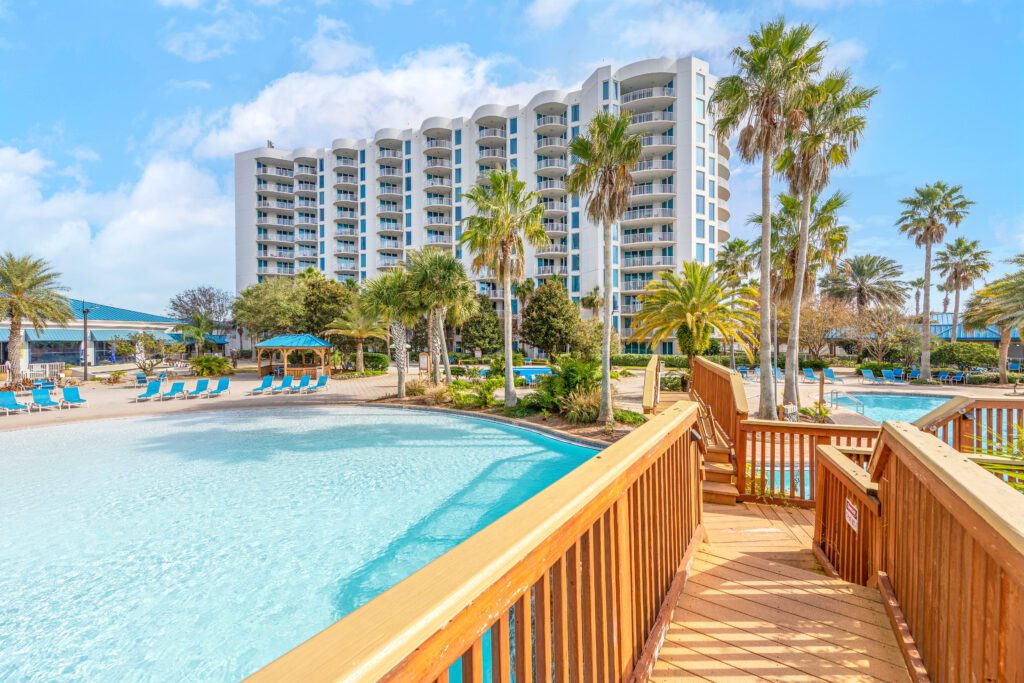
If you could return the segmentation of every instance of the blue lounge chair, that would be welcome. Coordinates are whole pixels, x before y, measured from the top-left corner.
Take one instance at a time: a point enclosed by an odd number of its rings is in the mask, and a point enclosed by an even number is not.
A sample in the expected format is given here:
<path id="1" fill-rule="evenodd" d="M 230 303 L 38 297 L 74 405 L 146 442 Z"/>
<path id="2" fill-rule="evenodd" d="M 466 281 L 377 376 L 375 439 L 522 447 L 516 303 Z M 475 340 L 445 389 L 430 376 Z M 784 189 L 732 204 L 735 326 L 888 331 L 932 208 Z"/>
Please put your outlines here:
<path id="1" fill-rule="evenodd" d="M 197 381 L 195 389 L 189 392 L 185 396 L 186 399 L 193 397 L 198 397 L 200 398 L 209 392 L 209 379 L 199 379 Z"/>
<path id="2" fill-rule="evenodd" d="M 229 391 L 230 383 L 230 379 L 225 377 L 218 380 L 216 388 L 206 393 L 207 398 L 216 397 Z"/>
<path id="3" fill-rule="evenodd" d="M 135 387 L 145 387 L 147 384 L 147 376 L 143 373 L 137 373 L 135 376 Z"/>
<path id="4" fill-rule="evenodd" d="M 33 379 L 33 385 L 34 389 L 42 389 L 51 390 L 56 388 L 53 381 L 49 379 Z"/>
<path id="5" fill-rule="evenodd" d="M 897 380 L 901 381 L 905 379 L 904 374 L 904 368 L 897 368 L 892 371 L 894 376 Z"/>
<path id="6" fill-rule="evenodd" d="M 843 379 L 836 376 L 833 369 L 829 368 L 824 368 L 823 372 L 825 379 L 831 383 L 844 383 Z"/>
<path id="7" fill-rule="evenodd" d="M 148 400 L 156 398 L 159 399 L 161 385 L 161 381 L 153 380 L 148 382 L 147 388 L 145 392 L 135 397 L 134 401 L 136 402 Z"/>
<path id="8" fill-rule="evenodd" d="M 820 381 L 820 377 L 814 374 L 812 368 L 807 367 L 803 369 L 803 378 L 808 381 L 816 383 Z"/>
<path id="9" fill-rule="evenodd" d="M 302 390 L 306 393 L 315 393 L 322 389 L 326 389 L 327 384 L 329 379 L 329 375 L 320 375 L 316 383 L 311 385 Z"/>
<path id="10" fill-rule="evenodd" d="M 784 377 L 780 369 L 776 367 L 773 370 L 774 378 L 779 381 L 784 381 Z"/>
<path id="11" fill-rule="evenodd" d="M 949 375 L 948 371 L 940 371 L 935 379 L 940 382 L 945 382 L 949 380 Z"/>
<path id="12" fill-rule="evenodd" d="M 176 381 L 171 384 L 170 390 L 160 395 L 160 400 L 168 399 L 181 398 L 185 398 L 184 381 Z"/>
<path id="13" fill-rule="evenodd" d="M 1020 372 L 1021 368 L 1021 363 L 1017 362 L 1010 362 L 1008 365 L 1008 370 L 1011 372 Z"/>
<path id="14" fill-rule="evenodd" d="M 259 386 L 255 387 L 248 392 L 248 395 L 261 395 L 268 390 L 270 390 L 274 379 L 273 375 L 269 374 L 262 377 L 262 382 Z"/>
<path id="15" fill-rule="evenodd" d="M 36 407 L 40 412 L 44 409 L 54 409 L 52 408 L 62 409 L 62 404 L 52 399 L 49 389 L 38 388 L 32 390 L 32 402 L 29 407 Z"/>
<path id="16" fill-rule="evenodd" d="M 22 412 L 29 411 L 29 406 L 24 405 L 17 402 L 13 391 L 0 392 L 0 409 L 3 409 L 8 416 L 12 412 Z"/>
<path id="17" fill-rule="evenodd" d="M 281 383 L 275 387 L 270 388 L 271 394 L 275 394 L 289 391 L 292 386 L 293 378 L 291 375 L 287 375 L 282 378 Z"/>
<path id="18" fill-rule="evenodd" d="M 948 383 L 952 384 L 957 383 L 966 383 L 965 377 L 966 373 L 962 372 L 958 372 L 952 376 L 947 379 Z"/>
<path id="19" fill-rule="evenodd" d="M 69 408 L 76 405 L 87 407 L 88 401 L 80 397 L 79 387 L 64 387 L 62 390 L 62 403 L 66 404 Z"/>
<path id="20" fill-rule="evenodd" d="M 910 371 L 908 379 L 910 381 L 916 380 L 920 378 L 921 373 L 919 369 L 914 369 Z"/>
<path id="21" fill-rule="evenodd" d="M 876 377 L 871 369 L 861 369 L 862 379 L 862 384 L 864 380 L 874 383 L 883 383 L 886 381 L 882 378 Z"/>
<path id="22" fill-rule="evenodd" d="M 903 380 L 897 378 L 892 370 L 882 370 L 882 374 L 885 381 L 895 384 L 899 383 L 903 383 Z"/>
<path id="23" fill-rule="evenodd" d="M 303 393 L 303 391 L 309 387 L 311 379 L 312 378 L 308 375 L 301 376 L 298 384 L 292 386 L 288 388 L 289 393 Z"/>

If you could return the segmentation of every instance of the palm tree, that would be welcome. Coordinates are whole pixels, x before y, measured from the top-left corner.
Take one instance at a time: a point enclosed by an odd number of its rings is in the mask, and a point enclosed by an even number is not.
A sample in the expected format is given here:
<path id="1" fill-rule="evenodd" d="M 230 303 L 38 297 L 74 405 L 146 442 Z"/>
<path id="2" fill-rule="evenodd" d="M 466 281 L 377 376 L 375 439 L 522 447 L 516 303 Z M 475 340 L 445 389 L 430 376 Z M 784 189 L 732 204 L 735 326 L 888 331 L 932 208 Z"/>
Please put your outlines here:
<path id="1" fill-rule="evenodd" d="M 212 334 L 214 330 L 214 322 L 207 316 L 201 313 L 194 313 L 187 322 L 178 325 L 175 329 L 180 332 L 185 339 L 192 340 L 196 356 L 199 356 L 205 348 L 207 335 Z"/>
<path id="2" fill-rule="evenodd" d="M 1024 330 L 1024 271 L 1003 277 L 978 291 L 968 301 L 964 310 L 964 328 L 975 330 L 986 329 L 994 324 L 1000 332 L 998 364 L 1001 384 L 1008 384 L 1008 354 L 1014 329 Z"/>
<path id="3" fill-rule="evenodd" d="M 990 270 L 989 251 L 980 249 L 980 241 L 972 240 L 959 236 L 936 255 L 935 268 L 945 280 L 944 285 L 954 293 L 954 304 L 951 337 L 951 342 L 956 342 L 960 308 L 960 296 L 962 291 L 969 288 Z"/>
<path id="4" fill-rule="evenodd" d="M 64 294 L 68 289 L 60 285 L 60 273 L 53 271 L 47 261 L 29 256 L 16 256 L 9 251 L 0 256 L 0 321 L 7 317 L 10 321 L 8 356 L 11 362 L 11 375 L 8 379 L 12 385 L 21 380 L 21 353 L 23 338 L 23 320 L 28 320 L 36 332 L 42 331 L 51 323 L 63 326 L 73 317 L 68 300 Z"/>
<path id="5" fill-rule="evenodd" d="M 642 151 L 641 136 L 627 132 L 632 120 L 629 112 L 622 111 L 618 113 L 598 112 L 590 122 L 585 135 L 574 138 L 569 145 L 570 153 L 576 161 L 576 165 L 566 179 L 567 190 L 575 195 L 587 197 L 587 214 L 591 221 L 603 226 L 603 291 L 610 294 L 613 290 L 612 224 L 619 220 L 628 207 L 633 183 L 631 169 L 639 161 Z M 598 420 L 610 428 L 614 421 L 611 387 L 612 296 L 604 296 L 601 402 Z"/>
<path id="6" fill-rule="evenodd" d="M 509 171 L 493 170 L 487 176 L 489 182 L 472 188 L 464 196 L 474 208 L 474 214 L 465 219 L 466 227 L 460 242 L 468 246 L 473 256 L 473 268 L 478 271 L 487 267 L 496 274 L 501 283 L 504 312 L 505 402 L 506 407 L 514 407 L 517 401 L 514 386 L 512 336 L 512 283 L 523 281 L 526 242 L 535 246 L 547 245 L 550 241 L 543 227 L 544 208 L 538 192 L 526 190 L 526 182 L 519 179 L 515 169 Z"/>
<path id="7" fill-rule="evenodd" d="M 951 300 L 950 295 L 950 289 L 943 283 L 936 286 L 936 290 L 943 295 L 942 304 L 942 314 L 948 314 Z"/>
<path id="8" fill-rule="evenodd" d="M 364 342 L 370 339 L 384 339 L 387 335 L 387 327 L 382 319 L 367 306 L 358 303 L 350 307 L 342 316 L 330 322 L 327 328 L 321 333 L 326 336 L 336 335 L 351 338 L 356 342 L 356 349 L 355 372 L 364 372 Z"/>
<path id="9" fill-rule="evenodd" d="M 713 264 L 704 264 L 693 261 L 686 261 L 681 264 L 680 272 L 665 271 L 649 284 L 640 296 L 642 307 L 634 318 L 635 329 L 631 341 L 641 340 L 653 334 L 650 344 L 655 345 L 674 335 L 689 359 L 704 352 L 709 344 L 712 332 L 716 332 L 725 340 L 738 343 L 749 353 L 756 334 L 758 316 L 757 307 L 757 289 L 741 284 L 739 278 L 719 272 Z"/>
<path id="10" fill-rule="evenodd" d="M 746 284 L 755 263 L 754 258 L 755 250 L 752 242 L 738 238 L 733 238 L 721 246 L 715 264 L 716 270 L 726 277 L 736 278 L 741 284 Z M 735 369 L 735 344 L 730 342 L 729 346 L 730 356 L 730 368 Z"/>
<path id="11" fill-rule="evenodd" d="M 870 306 L 901 306 L 905 300 L 907 285 L 900 280 L 903 273 L 902 267 L 893 259 L 874 255 L 860 255 L 844 260 L 840 272 L 824 276 L 820 283 L 823 293 L 836 299 L 855 302 L 858 314 L 862 313 Z"/>
<path id="12" fill-rule="evenodd" d="M 922 288 L 924 287 L 925 281 L 923 277 L 918 277 L 908 282 L 908 286 L 914 289 L 915 305 L 915 317 L 920 318 L 920 308 Z"/>
<path id="13" fill-rule="evenodd" d="M 969 208 L 973 203 L 965 198 L 959 185 L 951 186 L 941 181 L 915 189 L 914 196 L 900 200 L 905 207 L 896 224 L 899 231 L 914 240 L 916 245 L 925 249 L 923 309 L 924 314 L 921 326 L 921 374 L 925 379 L 930 377 L 931 330 L 930 325 L 930 298 L 932 263 L 932 247 L 942 242 L 950 226 L 957 227 L 966 216 Z"/>
<path id="14" fill-rule="evenodd" d="M 828 186 L 832 168 L 847 166 L 852 153 L 858 146 L 867 121 L 864 112 L 879 89 L 851 86 L 849 72 L 832 72 L 819 82 L 807 86 L 801 98 L 801 105 L 793 117 L 802 121 L 788 137 L 787 147 L 780 157 L 778 166 L 786 175 L 792 192 L 800 201 L 799 225 L 791 300 L 789 332 L 786 357 L 784 403 L 799 404 L 798 376 L 799 366 L 799 321 L 807 268 L 812 199 Z M 834 195 L 841 204 L 846 200 L 838 193 Z"/>
<path id="15" fill-rule="evenodd" d="M 580 303 L 583 308 L 588 310 L 596 317 L 605 303 L 599 287 L 595 286 L 591 291 L 586 294 L 580 299 Z"/>
<path id="16" fill-rule="evenodd" d="M 798 96 L 821 67 L 825 42 L 810 43 L 814 28 L 803 24 L 788 29 L 783 19 L 761 25 L 759 32 L 749 35 L 746 47 L 738 47 L 731 52 L 738 74 L 721 78 L 709 105 L 715 118 L 714 130 L 721 142 L 739 130 L 738 149 L 742 158 L 749 162 L 761 159 L 761 215 L 766 217 L 761 226 L 761 309 L 760 352 L 761 375 L 759 417 L 776 419 L 776 400 L 772 370 L 770 302 L 771 238 L 771 177 L 775 170 L 776 159 L 794 122 L 792 115 L 799 105 Z"/>
<path id="17" fill-rule="evenodd" d="M 406 266 L 410 274 L 410 283 L 421 306 L 427 313 L 428 349 L 430 355 L 431 383 L 438 384 L 441 366 L 445 367 L 447 380 L 451 381 L 447 358 L 447 345 L 445 341 L 444 326 L 448 310 L 465 298 L 475 296 L 475 291 L 461 262 L 450 252 L 429 248 L 424 250 L 410 252 Z"/>
<path id="18" fill-rule="evenodd" d="M 400 399 L 406 396 L 405 385 L 409 357 L 408 353 L 409 329 L 421 318 L 421 311 L 412 290 L 409 273 L 404 267 L 383 273 L 367 281 L 364 285 L 361 302 L 372 315 L 378 316 L 387 323 L 392 343 L 397 372 L 397 394 Z"/>

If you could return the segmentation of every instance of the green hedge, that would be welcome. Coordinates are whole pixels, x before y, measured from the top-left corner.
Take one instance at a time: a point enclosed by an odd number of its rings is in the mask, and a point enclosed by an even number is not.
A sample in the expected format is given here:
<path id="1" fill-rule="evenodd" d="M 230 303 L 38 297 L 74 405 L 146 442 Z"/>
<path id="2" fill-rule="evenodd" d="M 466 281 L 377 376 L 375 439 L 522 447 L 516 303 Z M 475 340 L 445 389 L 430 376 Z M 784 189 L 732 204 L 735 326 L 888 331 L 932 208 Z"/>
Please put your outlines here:
<path id="1" fill-rule="evenodd" d="M 941 365 L 963 367 L 995 367 L 998 363 L 998 350 L 990 345 L 973 342 L 952 342 L 938 345 L 931 353 L 931 360 L 934 365 Z"/>
<path id="2" fill-rule="evenodd" d="M 389 364 L 389 359 L 387 355 L 382 353 L 375 353 L 369 352 L 364 354 L 364 369 L 372 371 L 387 371 Z"/>
<path id="3" fill-rule="evenodd" d="M 980 373 L 972 374 L 968 376 L 968 384 L 978 384 L 999 383 L 999 374 L 995 372 Z M 1007 373 L 1009 383 L 1015 383 L 1024 379 L 1024 374 L 1018 373 Z"/>

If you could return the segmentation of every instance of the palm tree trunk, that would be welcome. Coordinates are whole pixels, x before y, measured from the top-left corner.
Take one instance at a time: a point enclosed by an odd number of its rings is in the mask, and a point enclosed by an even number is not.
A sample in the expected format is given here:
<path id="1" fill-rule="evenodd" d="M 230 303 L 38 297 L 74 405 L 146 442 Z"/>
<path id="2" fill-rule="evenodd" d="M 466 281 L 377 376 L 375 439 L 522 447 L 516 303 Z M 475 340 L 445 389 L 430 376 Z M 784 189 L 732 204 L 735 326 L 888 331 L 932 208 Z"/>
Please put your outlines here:
<path id="1" fill-rule="evenodd" d="M 441 362 L 444 369 L 445 379 L 448 384 L 452 383 L 452 378 L 449 357 L 449 351 L 447 345 L 445 328 L 443 323 L 447 313 L 443 308 L 437 317 L 436 324 L 440 350 Z"/>
<path id="2" fill-rule="evenodd" d="M 428 313 L 427 324 L 427 334 L 429 361 L 430 369 L 429 376 L 431 384 L 436 385 L 440 382 L 438 341 L 436 331 L 436 324 L 437 310 L 432 310 Z"/>
<path id="3" fill-rule="evenodd" d="M 922 342 L 921 347 L 921 378 L 925 380 L 931 380 L 930 351 L 930 303 L 932 246 L 930 242 L 925 242 L 925 265 L 924 276 L 925 282 L 923 296 L 921 327 Z"/>
<path id="4" fill-rule="evenodd" d="M 614 410 L 611 391 L 611 339 L 613 303 L 612 298 L 613 285 L 612 250 L 612 228 L 611 223 L 606 221 L 603 226 L 604 248 L 604 314 L 602 340 L 602 367 L 601 402 L 598 421 L 603 423 L 610 430 L 614 424 Z"/>
<path id="5" fill-rule="evenodd" d="M 915 291 L 915 317 L 920 318 L 921 291 L 919 289 Z"/>
<path id="6" fill-rule="evenodd" d="M 510 408 L 515 406 L 518 400 L 515 392 L 514 381 L 512 337 L 512 312 L 511 289 L 511 279 L 507 261 L 502 278 L 502 293 L 504 313 L 503 329 L 504 335 L 505 377 L 505 406 Z"/>
<path id="7" fill-rule="evenodd" d="M 1000 325 L 999 356 L 998 364 L 999 370 L 999 380 L 1001 384 L 1008 384 L 1008 354 L 1011 341 L 1012 328 L 1005 325 Z"/>
<path id="8" fill-rule="evenodd" d="M 396 366 L 398 387 L 397 385 L 398 398 L 405 398 L 406 393 L 405 388 L 408 359 L 408 354 L 406 346 L 404 325 L 400 322 L 395 321 L 390 324 L 391 330 L 391 336 L 394 343 L 393 347 Z"/>
<path id="9" fill-rule="evenodd" d="M 785 374 L 784 402 L 799 405 L 799 355 L 800 343 L 799 334 L 800 316 L 807 263 L 810 211 L 810 194 L 805 192 L 802 197 L 801 205 L 800 232 L 795 270 L 787 346 Z"/>
<path id="10" fill-rule="evenodd" d="M 21 378 L 21 356 L 23 340 L 23 334 L 22 321 L 20 317 L 15 315 L 11 317 L 8 346 L 8 355 L 11 365 L 11 372 L 7 383 L 13 386 L 17 384 Z"/>
<path id="11" fill-rule="evenodd" d="M 363 339 L 356 339 L 356 351 L 355 372 L 364 372 Z"/>
<path id="12" fill-rule="evenodd" d="M 959 318 L 960 302 L 961 289 L 958 285 L 954 291 L 954 304 L 952 324 L 950 343 L 957 341 L 957 334 Z"/>
<path id="13" fill-rule="evenodd" d="M 771 186 L 772 161 L 770 154 L 764 153 L 762 159 L 761 181 L 762 205 L 760 272 L 760 362 L 761 370 L 759 407 L 758 416 L 763 419 L 777 419 L 774 375 L 772 365 L 772 338 L 771 313 L 772 309 L 771 292 Z"/>

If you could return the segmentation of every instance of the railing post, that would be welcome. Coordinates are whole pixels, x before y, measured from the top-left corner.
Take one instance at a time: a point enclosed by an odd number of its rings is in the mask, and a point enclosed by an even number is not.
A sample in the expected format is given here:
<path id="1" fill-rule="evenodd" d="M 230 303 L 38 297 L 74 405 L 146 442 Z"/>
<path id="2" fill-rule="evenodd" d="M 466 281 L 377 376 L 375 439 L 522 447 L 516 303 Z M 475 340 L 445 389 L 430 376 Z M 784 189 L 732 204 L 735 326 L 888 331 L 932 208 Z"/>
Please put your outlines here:
<path id="1" fill-rule="evenodd" d="M 633 581 L 630 557 L 631 551 L 631 540 L 628 504 L 628 494 L 624 493 L 614 506 L 616 546 L 616 587 L 618 617 L 615 621 L 616 629 L 615 638 L 618 648 L 618 673 L 617 680 L 627 680 L 633 670 L 635 647 L 633 640 L 634 632 L 632 618 Z"/>
<path id="2" fill-rule="evenodd" d="M 742 422 L 738 422 L 736 432 L 736 438 L 734 445 L 737 460 L 736 465 L 737 489 L 740 495 L 747 493 L 746 478 L 747 440 L 747 434 L 743 431 Z"/>

